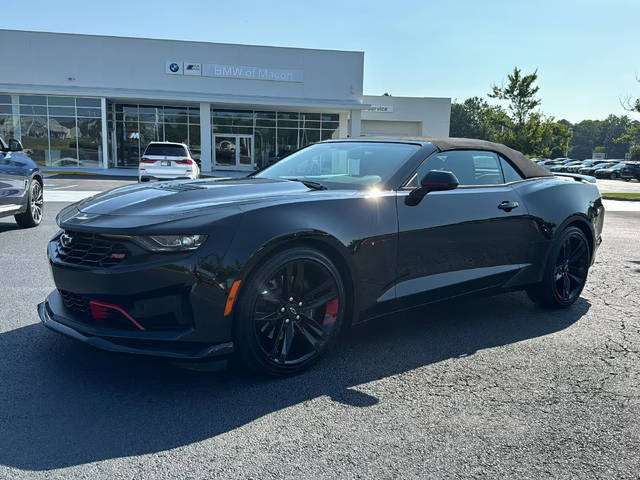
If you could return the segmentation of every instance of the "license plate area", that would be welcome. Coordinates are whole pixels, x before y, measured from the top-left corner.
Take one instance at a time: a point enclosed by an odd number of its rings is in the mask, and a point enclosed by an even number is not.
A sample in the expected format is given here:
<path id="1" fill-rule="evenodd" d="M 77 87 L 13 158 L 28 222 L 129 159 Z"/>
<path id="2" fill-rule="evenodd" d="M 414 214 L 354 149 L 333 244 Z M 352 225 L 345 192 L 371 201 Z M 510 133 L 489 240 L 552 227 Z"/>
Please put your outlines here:
<path id="1" fill-rule="evenodd" d="M 161 166 L 166 167 L 170 167 L 172 163 L 171 161 L 162 161 L 161 164 Z"/>

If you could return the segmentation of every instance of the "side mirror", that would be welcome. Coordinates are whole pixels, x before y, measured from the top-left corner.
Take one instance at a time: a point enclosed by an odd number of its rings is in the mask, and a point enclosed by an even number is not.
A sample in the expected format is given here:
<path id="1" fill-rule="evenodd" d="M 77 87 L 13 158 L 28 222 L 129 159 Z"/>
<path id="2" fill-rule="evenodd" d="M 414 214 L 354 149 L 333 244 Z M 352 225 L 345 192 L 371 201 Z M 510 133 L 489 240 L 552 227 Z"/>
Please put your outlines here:
<path id="1" fill-rule="evenodd" d="M 21 142 L 15 139 L 10 139 L 9 142 L 8 147 L 9 151 L 14 152 L 19 152 L 23 150 L 23 146 L 22 146 Z"/>
<path id="2" fill-rule="evenodd" d="M 419 187 L 411 191 L 409 195 L 405 198 L 405 203 L 410 206 L 417 205 L 427 193 L 434 191 L 441 191 L 452 190 L 458 187 L 459 183 L 458 178 L 451 172 L 449 171 L 431 170 L 421 179 Z"/>

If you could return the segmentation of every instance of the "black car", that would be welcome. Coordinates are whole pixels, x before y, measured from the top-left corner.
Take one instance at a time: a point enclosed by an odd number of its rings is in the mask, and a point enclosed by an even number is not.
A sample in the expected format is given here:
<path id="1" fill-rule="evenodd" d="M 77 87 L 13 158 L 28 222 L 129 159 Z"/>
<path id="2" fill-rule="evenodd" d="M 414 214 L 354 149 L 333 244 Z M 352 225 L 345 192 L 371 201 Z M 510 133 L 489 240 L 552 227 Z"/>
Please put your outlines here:
<path id="1" fill-rule="evenodd" d="M 589 175 L 593 176 L 596 170 L 609 168 L 610 167 L 616 164 L 612 162 L 599 162 L 601 163 L 596 163 L 590 166 L 582 167 L 578 170 L 578 173 L 584 175 Z"/>
<path id="2" fill-rule="evenodd" d="M 618 162 L 620 163 L 615 163 L 610 166 L 606 168 L 599 169 L 592 173 L 598 178 L 620 179 L 623 170 L 627 169 L 627 164 L 624 162 Z"/>
<path id="3" fill-rule="evenodd" d="M 582 164 L 582 162 L 573 160 L 566 163 L 558 165 L 550 166 L 549 170 L 554 173 L 565 172 L 569 172 L 568 168 L 574 166 Z"/>
<path id="4" fill-rule="evenodd" d="M 13 215 L 19 226 L 25 228 L 38 226 L 42 219 L 44 205 L 43 198 L 43 180 L 41 171 L 28 155 L 24 154 L 22 144 L 17 139 L 10 139 L 8 146 L 0 136 L 0 217 Z"/>
<path id="5" fill-rule="evenodd" d="M 627 181 L 631 180 L 635 178 L 636 180 L 640 181 L 640 162 L 634 162 L 626 162 L 626 167 L 620 173 L 621 178 Z"/>
<path id="6" fill-rule="evenodd" d="M 323 354 L 345 327 L 397 311 L 466 294 L 481 292 L 489 294 L 524 288 L 538 304 L 555 308 L 569 307 L 580 295 L 601 238 L 604 211 L 598 188 L 581 177 L 556 177 L 512 149 L 489 142 L 466 139 L 368 139 L 330 140 L 309 146 L 246 178 L 181 181 L 121 187 L 67 207 L 56 218 L 61 229 L 47 247 L 56 288 L 39 307 L 40 317 L 46 327 L 102 349 L 186 360 L 203 360 L 234 355 L 250 370 L 280 375 L 302 370 Z"/>

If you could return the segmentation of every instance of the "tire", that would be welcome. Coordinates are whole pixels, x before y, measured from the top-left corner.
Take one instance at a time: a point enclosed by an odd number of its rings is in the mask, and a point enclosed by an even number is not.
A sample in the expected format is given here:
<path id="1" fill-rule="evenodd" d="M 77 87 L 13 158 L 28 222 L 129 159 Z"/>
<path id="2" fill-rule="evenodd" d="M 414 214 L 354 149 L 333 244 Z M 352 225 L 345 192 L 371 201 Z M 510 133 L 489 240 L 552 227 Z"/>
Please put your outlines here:
<path id="1" fill-rule="evenodd" d="M 27 208 L 25 212 L 14 215 L 15 220 L 20 227 L 25 228 L 29 228 L 38 226 L 41 223 L 44 211 L 43 190 L 43 186 L 37 179 L 33 179 L 29 185 L 29 190 L 27 202 Z"/>
<path id="2" fill-rule="evenodd" d="M 591 258 L 589 244 L 583 231 L 576 227 L 568 227 L 559 236 L 552 248 L 544 270 L 542 282 L 528 287 L 526 291 L 531 300 L 544 307 L 557 309 L 569 307 L 578 299 L 585 285 Z"/>
<path id="3" fill-rule="evenodd" d="M 242 285 L 234 320 L 234 340 L 237 358 L 242 366 L 253 373 L 281 376 L 295 374 L 309 367 L 325 354 L 335 343 L 344 321 L 346 309 L 346 298 L 344 284 L 338 270 L 329 258 L 315 249 L 296 247 L 276 254 L 259 266 Z"/>

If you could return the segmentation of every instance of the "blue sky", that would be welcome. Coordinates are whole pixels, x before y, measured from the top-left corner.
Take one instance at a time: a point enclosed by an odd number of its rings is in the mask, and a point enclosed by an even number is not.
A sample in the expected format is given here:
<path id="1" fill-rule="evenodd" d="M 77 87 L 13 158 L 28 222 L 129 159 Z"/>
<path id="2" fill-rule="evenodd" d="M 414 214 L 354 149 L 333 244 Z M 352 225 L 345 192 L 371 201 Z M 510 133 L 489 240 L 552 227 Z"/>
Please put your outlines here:
<path id="1" fill-rule="evenodd" d="M 0 16 L 0 28 L 95 34 L 365 51 L 365 94 L 381 94 L 386 91 L 398 96 L 445 96 L 460 100 L 476 95 L 485 97 L 492 83 L 500 83 L 516 65 L 528 72 L 538 69 L 542 112 L 573 121 L 603 118 L 610 113 L 625 114 L 619 100 L 629 95 L 640 96 L 640 84 L 635 80 L 640 71 L 640 36 L 638 32 L 640 0 L 503 0 L 341 1 L 165 0 L 143 1 L 65 1 L 14 1 Z"/>

